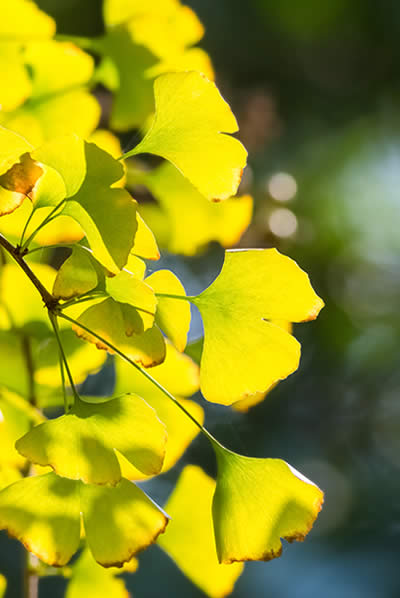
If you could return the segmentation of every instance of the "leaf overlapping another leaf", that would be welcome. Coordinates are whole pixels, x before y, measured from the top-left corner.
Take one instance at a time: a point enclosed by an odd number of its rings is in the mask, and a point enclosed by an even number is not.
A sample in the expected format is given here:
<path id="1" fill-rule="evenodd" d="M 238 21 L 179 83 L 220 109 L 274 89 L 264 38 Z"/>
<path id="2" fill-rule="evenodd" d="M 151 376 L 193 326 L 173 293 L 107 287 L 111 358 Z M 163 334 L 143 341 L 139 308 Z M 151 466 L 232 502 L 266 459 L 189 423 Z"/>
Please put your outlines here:
<path id="1" fill-rule="evenodd" d="M 161 510 L 135 485 L 123 479 L 114 487 L 92 485 L 60 477 L 52 473 L 25 478 L 14 483 L 0 492 L 0 529 L 5 529 L 47 564 L 61 566 L 67 563 L 79 547 L 80 535 L 80 520 L 82 515 L 87 542 L 92 553 L 97 562 L 105 567 L 120 566 L 131 559 L 135 554 L 155 541 L 159 534 L 163 532 L 168 521 L 166 514 Z"/>
<path id="2" fill-rule="evenodd" d="M 76 399 L 73 407 L 67 414 L 36 426 L 16 443 L 17 450 L 32 462 L 44 466 L 51 466 L 57 474 L 75 480 L 81 480 L 90 484 L 117 484 L 121 479 L 121 472 L 115 450 L 119 451 L 136 467 L 146 475 L 158 474 L 163 464 L 167 437 L 165 427 L 157 417 L 155 411 L 142 399 L 136 395 L 130 394 L 103 403 L 89 404 Z"/>

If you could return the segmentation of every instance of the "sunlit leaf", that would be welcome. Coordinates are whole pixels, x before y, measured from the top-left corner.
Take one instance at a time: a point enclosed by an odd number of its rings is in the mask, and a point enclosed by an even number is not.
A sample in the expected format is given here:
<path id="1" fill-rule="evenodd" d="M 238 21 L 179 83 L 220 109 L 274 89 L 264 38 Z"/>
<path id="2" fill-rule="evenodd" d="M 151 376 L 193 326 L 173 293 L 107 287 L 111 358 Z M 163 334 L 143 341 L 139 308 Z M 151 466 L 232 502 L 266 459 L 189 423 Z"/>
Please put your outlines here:
<path id="1" fill-rule="evenodd" d="M 53 289 L 53 294 L 56 298 L 69 299 L 78 295 L 82 295 L 95 288 L 98 283 L 98 278 L 96 270 L 93 266 L 91 257 L 85 250 L 73 249 L 71 256 L 63 263 L 57 274 Z"/>
<path id="2" fill-rule="evenodd" d="M 6 578 L 2 575 L 0 573 L 0 598 L 3 598 L 5 594 L 7 587 L 7 582 Z"/>
<path id="3" fill-rule="evenodd" d="M 67 587 L 65 598 L 95 598 L 130 598 L 123 580 L 117 578 L 116 575 L 120 574 L 122 570 L 110 568 L 106 569 L 98 565 L 87 548 L 84 549 L 72 568 L 72 574 Z M 133 558 L 132 562 L 137 564 L 137 560 Z"/>
<path id="4" fill-rule="evenodd" d="M 314 484 L 285 462 L 278 459 L 265 459 L 245 457 L 228 451 L 219 445 L 214 445 L 218 463 L 217 485 L 213 501 L 213 517 L 217 551 L 220 562 L 225 563 L 252 560 L 268 560 L 280 556 L 282 551 L 281 538 L 291 541 L 302 541 L 310 530 L 321 508 L 323 501 L 323 492 Z"/>
<path id="5" fill-rule="evenodd" d="M 13 0 L 13 3 L 6 0 L 1 0 L 0 7 L 2 18 L 0 24 L 0 38 L 8 39 L 23 38 L 28 38 L 38 39 L 52 37 L 55 32 L 55 23 L 53 19 L 38 8 L 34 2 L 30 0 Z"/>
<path id="6" fill-rule="evenodd" d="M 80 535 L 80 519 L 79 486 L 74 482 L 51 473 L 46 475 L 28 477 L 20 480 L 7 487 L 0 492 L 0 528 L 7 530 L 9 534 L 20 540 L 27 549 L 48 564 L 61 566 L 67 563 L 78 548 Z"/>
<path id="7" fill-rule="evenodd" d="M 15 443 L 18 438 L 29 430 L 30 425 L 30 421 L 27 415 L 13 405 L 3 397 L 0 397 L 0 467 L 7 467 L 22 468 L 25 463 L 25 459 L 15 450 Z"/>
<path id="8" fill-rule="evenodd" d="M 21 155 L 32 150 L 32 146 L 21 136 L 5 128 L 0 126 L 0 174 L 2 174 L 9 170 L 18 160 Z"/>
<path id="9" fill-rule="evenodd" d="M 140 333 L 152 327 L 154 323 L 154 318 L 156 310 L 157 300 L 151 287 L 147 284 L 134 276 L 130 272 L 123 270 L 118 275 L 106 279 L 106 291 L 113 299 L 121 304 L 127 304 L 128 310 L 123 306 L 122 311 L 124 319 L 129 318 L 129 314 L 136 313 L 139 320 L 138 324 L 134 325 L 132 329 L 126 331 L 129 337 L 133 333 Z M 129 306 L 135 309 L 129 312 Z"/>
<path id="10" fill-rule="evenodd" d="M 216 203 L 209 202 L 172 164 L 166 163 L 145 175 L 145 182 L 159 203 L 159 213 L 155 213 L 155 204 L 146 204 L 140 206 L 140 210 L 153 229 L 161 245 L 165 246 L 170 252 L 187 255 L 193 255 L 205 248 L 210 241 L 218 241 L 223 247 L 230 247 L 237 243 L 250 222 L 252 215 L 252 198 L 248 196 L 228 199 L 224 202 Z M 160 225 L 165 230 L 159 231 Z"/>
<path id="11" fill-rule="evenodd" d="M 276 385 L 278 383 L 274 383 L 264 392 L 257 392 L 246 397 L 232 404 L 232 408 L 236 411 L 243 413 L 247 413 L 251 408 L 257 405 L 263 401 L 269 393 Z M 275 320 L 271 322 L 280 327 L 290 333 L 292 332 L 292 323 L 286 321 L 280 320 Z"/>
<path id="12" fill-rule="evenodd" d="M 153 124 L 144 138 L 134 149 L 127 153 L 125 157 L 142 153 L 152 153 L 167 159 L 175 165 L 207 199 L 214 200 L 227 199 L 236 193 L 246 161 L 247 152 L 238 140 L 223 133 L 234 133 L 238 129 L 236 120 L 228 105 L 223 99 L 215 85 L 204 76 L 196 72 L 165 74 L 156 79 L 154 86 L 156 113 Z"/>
<path id="13" fill-rule="evenodd" d="M 139 256 L 145 259 L 156 260 L 160 259 L 160 255 L 156 240 L 153 233 L 141 216 L 137 212 L 137 229 L 134 244 L 131 251 L 133 255 Z"/>
<path id="14" fill-rule="evenodd" d="M 155 325 L 141 334 L 135 334 L 128 337 L 126 333 L 127 325 L 131 326 L 135 323 L 132 319 L 133 312 L 123 311 L 117 302 L 110 298 L 87 309 L 78 319 L 78 324 L 72 327 L 80 337 L 93 343 L 100 349 L 112 351 L 106 344 L 79 326 L 79 323 L 83 325 L 99 335 L 122 351 L 133 360 L 141 363 L 146 367 L 150 367 L 162 362 L 165 357 L 165 343 L 161 332 Z"/>
<path id="15" fill-rule="evenodd" d="M 198 466 L 187 466 L 183 471 L 174 490 L 165 507 L 172 519 L 164 535 L 160 536 L 158 543 L 171 557 L 188 578 L 212 598 L 221 598 L 231 593 L 235 583 L 243 569 L 243 565 L 237 563 L 230 566 L 219 564 L 216 551 L 211 512 L 212 502 L 215 486 L 215 481 L 203 472 Z M 188 550 L 188 538 L 190 538 L 190 550 Z M 195 504 L 195 513 L 193 508 Z"/>
<path id="16" fill-rule="evenodd" d="M 0 75 L 2 83 L 0 93 L 0 110 L 9 111 L 14 110 L 28 98 L 31 92 L 32 87 L 30 78 L 24 64 L 23 55 L 24 48 L 20 42 L 5 42 L 0 40 Z"/>
<path id="17" fill-rule="evenodd" d="M 179 351 L 183 351 L 186 345 L 191 319 L 190 305 L 188 301 L 172 299 L 158 295 L 158 302 L 156 314 L 156 322 L 172 342 Z M 146 278 L 146 283 L 154 289 L 155 293 L 173 294 L 185 297 L 186 295 L 184 287 L 178 278 L 170 270 L 159 270 Z"/>
<path id="18" fill-rule="evenodd" d="M 98 129 L 94 131 L 88 140 L 89 141 L 96 144 L 99 148 L 110 154 L 113 158 L 117 159 L 121 156 L 122 152 L 121 143 L 117 136 L 112 133 L 106 129 Z M 113 183 L 112 187 L 119 187 L 123 188 L 125 186 L 126 180 L 125 172 L 120 180 Z M 124 161 L 120 161 L 125 171 L 125 164 Z"/>
<path id="19" fill-rule="evenodd" d="M 19 469 L 15 468 L 11 466 L 0 466 L 0 490 L 1 490 L 22 478 L 22 474 Z"/>
<path id="20" fill-rule="evenodd" d="M 171 468 L 178 460 L 192 441 L 199 433 L 199 428 L 167 397 L 150 381 L 124 361 L 118 359 L 115 364 L 116 372 L 116 393 L 130 392 L 134 389 L 142 397 L 154 408 L 161 421 L 165 424 L 168 435 L 168 441 L 166 447 L 166 453 L 162 470 L 164 472 Z M 197 365 L 184 354 L 178 352 L 171 344 L 167 342 L 167 351 L 165 361 L 160 365 L 152 368 L 151 375 L 166 388 L 177 397 L 190 396 L 199 389 L 199 374 Z M 179 398 L 178 400 L 191 415 L 202 425 L 204 418 L 204 412 L 200 405 L 187 399 Z M 121 465 L 124 476 L 130 479 L 144 479 L 143 474 L 122 459 Z"/>
<path id="21" fill-rule="evenodd" d="M 166 56 L 163 61 L 148 69 L 146 73 L 148 77 L 156 77 L 165 73 L 177 71 L 197 71 L 204 74 L 208 79 L 213 80 L 215 79 L 215 75 L 211 60 L 208 54 L 200 48 L 194 47 L 196 48 L 190 48 L 176 55 Z"/>
<path id="22" fill-rule="evenodd" d="M 298 367 L 301 346 L 289 333 L 270 321 L 277 320 L 300 322 L 316 318 L 323 305 L 322 301 L 315 293 L 305 272 L 300 269 L 294 261 L 273 249 L 226 252 L 224 264 L 220 274 L 207 289 L 193 300 L 201 312 L 205 334 L 201 365 L 201 389 L 205 397 L 212 402 L 228 405 L 256 392 L 264 392 L 275 382 L 286 377 Z"/>
<path id="23" fill-rule="evenodd" d="M 38 322 L 50 329 L 50 324 L 46 309 L 37 290 L 30 280 L 18 265 L 8 264 L 2 268 L 2 302 L 16 327 L 21 328 L 33 322 Z M 50 291 L 54 283 L 56 272 L 52 267 L 44 264 L 30 264 L 30 267 L 46 288 Z M 9 320 L 0 313 L 0 328 L 9 327 Z"/>
<path id="24" fill-rule="evenodd" d="M 68 200 L 65 204 L 62 213 L 71 217 L 79 223 L 85 233 L 95 258 L 111 272 L 117 274 L 126 263 L 133 244 L 137 226 L 136 217 L 136 204 L 127 191 L 122 189 L 110 188 L 112 184 L 120 180 L 124 173 L 122 165 L 108 154 L 92 143 L 84 143 L 84 156 L 79 152 L 69 164 L 67 157 L 69 153 L 64 152 L 60 155 L 55 153 L 57 146 L 55 142 L 42 148 L 32 155 L 39 161 L 52 167 L 61 174 L 66 184 Z M 76 147 L 82 147 L 81 141 L 73 137 L 65 138 L 72 150 Z M 85 177 L 82 183 L 82 173 Z"/>
<path id="25" fill-rule="evenodd" d="M 76 399 L 73 408 L 65 415 L 36 426 L 16 443 L 17 450 L 35 464 L 45 466 L 49 465 L 61 476 L 83 481 L 90 484 L 117 484 L 121 478 L 120 468 L 114 450 L 118 450 L 141 471 L 147 475 L 157 474 L 161 470 L 165 452 L 166 434 L 164 426 L 157 417 L 155 411 L 138 395 L 128 394 L 109 401 L 93 405 Z"/>
<path id="26" fill-rule="evenodd" d="M 123 478 L 120 483 L 114 488 L 82 484 L 81 489 L 81 505 L 87 542 L 93 555 L 97 562 L 106 567 L 119 566 L 128 561 L 138 552 L 144 549 L 156 540 L 159 534 L 163 532 L 168 522 L 167 516 L 137 487 Z"/>

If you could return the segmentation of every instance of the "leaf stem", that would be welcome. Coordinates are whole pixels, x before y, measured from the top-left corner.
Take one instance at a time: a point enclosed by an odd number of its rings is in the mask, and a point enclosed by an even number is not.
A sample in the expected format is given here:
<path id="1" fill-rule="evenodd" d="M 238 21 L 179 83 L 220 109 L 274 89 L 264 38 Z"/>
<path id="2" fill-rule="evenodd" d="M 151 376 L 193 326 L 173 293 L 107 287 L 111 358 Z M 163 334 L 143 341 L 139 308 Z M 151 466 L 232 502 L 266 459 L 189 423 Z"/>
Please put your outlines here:
<path id="1" fill-rule="evenodd" d="M 66 198 L 62 199 L 44 219 L 31 234 L 21 247 L 21 252 L 26 252 L 27 249 L 30 243 L 41 229 L 52 220 L 56 217 L 55 215 L 57 211 L 61 208 L 66 201 Z"/>
<path id="2" fill-rule="evenodd" d="M 119 356 L 140 372 L 174 403 L 177 407 L 181 409 L 185 414 L 200 430 L 209 440 L 213 444 L 221 445 L 204 426 L 201 425 L 169 391 L 164 387 L 144 369 L 126 355 L 106 339 L 71 317 L 61 312 L 58 316 L 67 320 L 71 323 L 83 329 L 103 343 Z"/>
<path id="3" fill-rule="evenodd" d="M 19 245 L 22 246 L 25 234 L 33 216 L 35 211 L 35 209 L 33 206 L 30 214 L 25 223 L 21 236 Z"/>
<path id="4" fill-rule="evenodd" d="M 39 292 L 47 308 L 51 310 L 54 309 L 58 302 L 47 290 L 25 261 L 23 257 L 23 252 L 21 252 L 21 248 L 13 246 L 0 232 L 0 244 L 15 260 L 32 282 Z"/>
<path id="5" fill-rule="evenodd" d="M 185 300 L 189 302 L 194 302 L 192 301 L 196 298 L 192 296 L 182 295 L 178 295 L 166 293 L 159 293 L 155 292 L 156 297 L 161 297 L 180 300 Z"/>
<path id="6" fill-rule="evenodd" d="M 79 395 L 76 389 L 74 382 L 67 360 L 62 343 L 60 336 L 58 324 L 57 320 L 57 316 L 49 310 L 48 312 L 49 318 L 52 324 L 56 339 L 58 344 L 60 356 L 64 364 L 72 391 L 75 399 L 79 401 Z M 67 406 L 67 411 L 69 410 L 69 406 Z"/>

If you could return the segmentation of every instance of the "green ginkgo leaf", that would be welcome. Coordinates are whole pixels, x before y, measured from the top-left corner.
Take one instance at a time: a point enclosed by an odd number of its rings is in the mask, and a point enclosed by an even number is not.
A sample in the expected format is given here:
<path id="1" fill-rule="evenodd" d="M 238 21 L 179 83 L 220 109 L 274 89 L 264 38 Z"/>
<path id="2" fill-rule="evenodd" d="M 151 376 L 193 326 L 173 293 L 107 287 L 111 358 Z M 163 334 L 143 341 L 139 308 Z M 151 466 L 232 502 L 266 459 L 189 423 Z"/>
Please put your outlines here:
<path id="1" fill-rule="evenodd" d="M 133 329 L 140 325 L 138 312 L 128 305 L 117 304 L 111 297 L 90 307 L 81 314 L 73 328 L 79 337 L 95 344 L 98 348 L 113 352 L 108 345 L 95 336 L 89 333 L 86 328 L 97 334 L 126 354 L 130 358 L 146 367 L 151 367 L 163 362 L 165 355 L 165 343 L 162 333 L 156 325 L 141 333 L 133 334 Z M 127 329 L 132 335 L 127 335 Z M 81 323 L 85 328 L 81 328 Z"/>
<path id="2" fill-rule="evenodd" d="M 76 482 L 50 474 L 28 477 L 20 480 L 7 487 L 0 492 L 0 529 L 6 529 L 8 533 L 21 541 L 28 550 L 50 565 L 64 566 L 78 549 L 80 537 L 80 508 L 79 487 Z"/>
<path id="3" fill-rule="evenodd" d="M 300 356 L 300 346 L 296 339 L 271 321 L 276 320 L 285 320 L 289 322 L 298 322 L 315 319 L 324 303 L 313 291 L 307 274 L 292 260 L 274 249 L 254 250 L 227 251 L 221 273 L 206 290 L 192 300 L 201 312 L 204 326 L 204 346 L 201 361 L 201 389 L 206 399 L 213 402 L 229 405 L 251 394 L 265 391 L 275 382 L 286 377 L 297 369 Z"/>
<path id="4" fill-rule="evenodd" d="M 30 418 L 20 409 L 13 404 L 7 399 L 10 394 L 3 390 L 0 400 L 0 468 L 9 467 L 22 469 L 25 463 L 25 459 L 15 450 L 15 441 L 29 430 L 31 423 Z"/>
<path id="5" fill-rule="evenodd" d="M 182 284 L 175 274 L 168 270 L 159 270 L 146 278 L 146 282 L 156 293 L 158 302 L 155 320 L 157 324 L 164 332 L 178 350 L 182 351 L 186 348 L 187 336 L 189 331 L 191 318 L 190 304 L 185 301 L 178 301 L 161 295 L 166 294 L 172 294 L 186 296 L 185 290 Z"/>
<path id="6" fill-rule="evenodd" d="M 156 538 L 164 531 L 168 521 L 168 516 L 149 499 L 144 492 L 126 479 L 122 479 L 116 487 L 93 486 L 85 484 L 81 485 L 81 506 L 87 542 L 96 561 L 104 567 L 119 566 L 128 561 L 136 554 L 155 542 Z"/>
<path id="7" fill-rule="evenodd" d="M 116 373 L 116 385 L 115 392 L 120 393 L 129 392 L 134 389 L 150 405 L 155 409 L 157 415 L 166 426 L 168 438 L 162 472 L 169 470 L 180 458 L 186 449 L 199 432 L 199 428 L 149 380 L 138 371 L 122 360 L 118 359 L 115 363 Z M 202 425 L 204 420 L 204 413 L 202 407 L 195 402 L 181 397 L 189 397 L 199 389 L 199 373 L 198 366 L 187 356 L 177 351 L 171 344 L 167 342 L 165 362 L 151 369 L 151 376 L 177 397 L 182 406 Z M 123 460 L 121 464 L 124 477 L 137 480 L 145 478 L 142 473 Z"/>
<path id="8" fill-rule="evenodd" d="M 137 278 L 129 272 L 124 270 L 114 277 L 107 278 L 105 283 L 107 294 L 120 304 L 133 308 L 129 313 L 126 308 L 123 311 L 124 318 L 135 310 L 141 323 L 127 331 L 128 337 L 133 333 L 141 333 L 153 326 L 156 312 L 157 300 L 154 292 L 151 286 Z"/>
<path id="9" fill-rule="evenodd" d="M 157 78 L 154 85 L 156 112 L 153 124 L 144 138 L 134 149 L 127 153 L 125 157 L 145 153 L 156 154 L 172 162 L 208 200 L 226 199 L 236 194 L 246 162 L 247 152 L 238 140 L 224 133 L 235 133 L 238 129 L 236 119 L 214 84 L 201 74 L 193 71 L 189 72 L 164 74 Z"/>
<path id="10" fill-rule="evenodd" d="M 66 300 L 76 296 L 83 295 L 96 287 L 98 283 L 98 276 L 91 257 L 84 249 L 74 248 L 71 255 L 62 265 L 57 274 L 53 288 L 53 295 L 57 298 L 65 299 Z"/>
<path id="11" fill-rule="evenodd" d="M 159 207 L 153 203 L 145 204 L 139 208 L 146 220 L 150 225 L 161 245 L 173 253 L 182 254 L 191 256 L 206 248 L 211 241 L 218 241 L 223 247 L 230 247 L 236 244 L 251 221 L 253 201 L 249 195 L 230 199 L 220 203 L 209 202 L 171 163 L 165 163 L 144 176 L 144 182 L 158 201 Z"/>
<path id="12" fill-rule="evenodd" d="M 44 466 L 51 466 L 57 474 L 71 479 L 80 480 L 90 484 L 117 484 L 122 477 L 115 449 L 122 453 L 134 466 L 147 475 L 157 474 L 161 470 L 165 454 L 166 434 L 165 427 L 151 407 L 137 395 L 128 394 L 109 401 L 92 405 L 76 399 L 73 407 L 67 414 L 36 426 L 16 443 L 17 450 L 32 462 Z"/>
<path id="13" fill-rule="evenodd" d="M 237 579 L 243 571 L 243 565 L 238 563 L 229 566 L 218 562 L 215 544 L 211 512 L 213 496 L 216 484 L 214 480 L 207 475 L 198 466 L 186 466 L 183 471 L 165 507 L 171 517 L 171 521 L 165 533 L 159 538 L 158 543 L 171 557 L 186 576 L 211 598 L 223 598 L 231 593 Z M 188 538 L 190 538 L 190 550 L 188 550 Z M 192 506 L 195 505 L 195 517 Z"/>
<path id="14" fill-rule="evenodd" d="M 282 460 L 244 457 L 215 444 L 214 448 L 216 453 L 218 465 L 217 483 L 213 503 L 213 516 L 216 544 L 219 561 L 228 564 L 237 561 L 260 560 L 269 560 L 280 556 L 282 550 L 281 539 L 302 541 L 310 530 L 321 508 L 323 501 L 323 492 L 312 482 Z"/>
<path id="15" fill-rule="evenodd" d="M 85 233 L 94 257 L 112 273 L 117 274 L 126 263 L 133 244 L 137 227 L 136 212 L 136 203 L 125 189 L 112 188 L 113 183 L 119 181 L 124 173 L 122 165 L 109 154 L 92 143 L 84 143 L 72 135 L 56 142 L 52 142 L 31 154 L 37 161 L 53 168 L 63 177 L 67 191 L 67 200 L 61 212 L 77 221 Z M 66 157 L 72 156 L 71 161 Z"/>

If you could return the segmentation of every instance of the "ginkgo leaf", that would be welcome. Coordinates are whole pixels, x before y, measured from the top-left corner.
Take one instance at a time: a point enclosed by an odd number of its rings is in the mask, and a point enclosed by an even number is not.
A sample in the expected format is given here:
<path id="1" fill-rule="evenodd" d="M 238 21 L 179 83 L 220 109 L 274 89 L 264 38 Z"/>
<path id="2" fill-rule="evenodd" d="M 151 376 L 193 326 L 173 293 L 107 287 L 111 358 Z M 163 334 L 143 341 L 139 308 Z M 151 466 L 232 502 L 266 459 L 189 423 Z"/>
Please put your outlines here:
<path id="1" fill-rule="evenodd" d="M 134 242 L 131 252 L 134 255 L 141 257 L 145 259 L 156 260 L 160 259 L 160 255 L 157 243 L 153 233 L 149 227 L 137 211 L 137 229 Z"/>
<path id="2" fill-rule="evenodd" d="M 168 270 L 159 270 L 146 278 L 146 283 L 155 291 L 158 301 L 155 319 L 158 325 L 172 342 L 179 351 L 184 351 L 187 341 L 187 336 L 189 331 L 191 318 L 190 304 L 185 300 L 180 301 L 162 296 L 162 294 L 173 294 L 185 297 L 186 295 L 185 290 L 182 284 L 175 274 Z"/>
<path id="3" fill-rule="evenodd" d="M 247 152 L 239 141 L 224 133 L 234 133 L 238 129 L 236 120 L 228 105 L 223 99 L 215 85 L 204 76 L 196 72 L 167 73 L 156 79 L 154 86 L 156 113 L 152 126 L 142 141 L 132 150 L 127 153 L 124 157 L 145 153 L 152 153 L 167 159 L 175 165 L 207 199 L 214 200 L 226 199 L 236 194 L 246 162 Z"/>
<path id="4" fill-rule="evenodd" d="M 121 472 L 114 449 L 120 452 L 141 471 L 147 475 L 157 474 L 161 470 L 164 458 L 166 438 L 165 427 L 157 417 L 155 412 L 143 399 L 133 394 L 128 394 L 109 401 L 93 405 L 76 399 L 73 408 L 66 414 L 56 419 L 45 422 L 34 428 L 17 441 L 16 446 L 18 451 L 32 462 L 44 466 L 51 466 L 58 475 L 92 484 L 117 484 L 121 478 Z"/>
<path id="5" fill-rule="evenodd" d="M 8 486 L 22 478 L 22 474 L 19 469 L 17 469 L 11 466 L 0 466 L 0 490 Z"/>
<path id="6" fill-rule="evenodd" d="M 165 163 L 145 175 L 144 182 L 159 202 L 159 213 L 155 213 L 155 204 L 145 204 L 139 208 L 154 231 L 161 245 L 165 246 L 170 252 L 191 256 L 204 249 L 210 241 L 218 241 L 223 247 L 230 247 L 237 243 L 251 220 L 253 203 L 252 198 L 248 195 L 231 199 L 218 203 L 209 202 L 172 164 Z"/>
<path id="7" fill-rule="evenodd" d="M 272 389 L 276 386 L 278 382 L 271 385 L 265 392 L 257 392 L 246 397 L 232 404 L 232 409 L 241 413 L 246 413 L 253 407 L 257 405 L 263 401 Z M 282 320 L 273 320 L 272 323 L 280 327 L 290 333 L 292 332 L 292 323 Z"/>
<path id="8" fill-rule="evenodd" d="M 32 145 L 21 136 L 12 131 L 0 126 L 0 175 L 6 172 L 17 162 L 21 155 L 32 150 Z"/>
<path id="9" fill-rule="evenodd" d="M 2 302 L 12 320 L 15 327 L 21 328 L 33 322 L 38 322 L 50 329 L 51 327 L 46 309 L 35 287 L 20 267 L 14 264 L 7 264 L 2 269 Z M 56 272 L 53 268 L 45 264 L 32 263 L 28 265 L 43 284 L 47 290 L 51 289 L 54 283 Z M 0 327 L 2 320 L 5 321 L 5 326 L 8 327 L 9 323 L 6 318 L 2 319 L 0 314 Z"/>
<path id="10" fill-rule="evenodd" d="M 123 270 L 117 276 L 106 278 L 106 291 L 116 302 L 133 307 L 141 322 L 129 332 L 125 330 L 129 337 L 133 332 L 140 333 L 152 327 L 154 323 L 157 301 L 154 291 L 150 286 L 127 271 Z M 124 318 L 128 316 L 126 308 L 122 310 Z"/>
<path id="11" fill-rule="evenodd" d="M 146 367 L 151 367 L 162 362 L 165 357 L 165 341 L 160 331 L 156 325 L 140 334 L 135 334 L 128 337 L 126 333 L 126 328 L 138 322 L 128 317 L 134 313 L 123 312 L 119 304 L 110 297 L 85 311 L 78 317 L 78 324 L 72 327 L 79 336 L 95 344 L 98 348 L 113 352 L 107 345 L 78 325 L 81 324 L 102 337 L 135 361 Z"/>
<path id="12" fill-rule="evenodd" d="M 218 465 L 217 485 L 213 501 L 213 515 L 216 544 L 219 561 L 223 563 L 252 560 L 268 560 L 280 556 L 282 551 L 281 538 L 291 541 L 302 541 L 310 530 L 321 508 L 323 501 L 323 492 L 313 483 L 285 462 L 278 459 L 266 459 L 245 457 L 224 449 L 221 445 L 214 444 Z"/>
<path id="13" fill-rule="evenodd" d="M 207 475 L 198 466 L 186 466 L 183 471 L 165 507 L 172 519 L 165 533 L 158 539 L 158 543 L 171 557 L 186 576 L 211 598 L 223 598 L 231 593 L 237 579 L 243 571 L 243 565 L 238 563 L 228 566 L 218 562 L 215 544 L 211 512 L 213 495 L 215 490 L 215 481 Z M 188 550 L 188 538 L 190 538 L 190 550 Z M 195 504 L 195 517 L 193 510 Z"/>
<path id="14" fill-rule="evenodd" d="M 164 531 L 168 521 L 167 515 L 161 510 L 134 484 L 122 478 L 122 481 L 114 488 L 81 484 L 81 505 L 87 542 L 96 561 L 104 567 L 119 566 L 128 561 L 136 554 L 155 542 L 156 538 Z"/>
<path id="15" fill-rule="evenodd" d="M 215 79 L 215 74 L 210 57 L 203 49 L 196 47 L 192 48 L 189 48 L 178 54 L 164 57 L 163 61 L 150 68 L 146 72 L 147 76 L 153 78 L 165 73 L 177 71 L 197 71 L 204 74 L 208 79 L 213 80 Z"/>
<path id="16" fill-rule="evenodd" d="M 43 475 L 24 478 L 3 489 L 0 493 L 0 529 L 6 529 L 8 533 L 21 541 L 28 550 L 50 565 L 62 566 L 67 563 L 78 548 L 80 536 L 80 515 L 79 486 L 74 482 L 51 473 Z"/>
<path id="17" fill-rule="evenodd" d="M 67 299 L 84 294 L 95 288 L 98 283 L 98 278 L 97 273 L 92 263 L 90 255 L 83 249 L 74 248 L 71 255 L 62 265 L 57 274 L 53 288 L 53 294 L 56 298 Z"/>
<path id="18" fill-rule="evenodd" d="M 2 575 L 0 573 L 0 598 L 3 598 L 5 594 L 7 587 L 7 582 L 6 578 Z"/>
<path id="19" fill-rule="evenodd" d="M 26 462 L 16 450 L 15 445 L 16 440 L 28 431 L 31 423 L 29 417 L 3 397 L 0 397 L 0 467 L 6 467 L 22 468 Z"/>
<path id="20" fill-rule="evenodd" d="M 67 587 L 65 598 L 82 598 L 83 595 L 86 598 L 130 598 L 123 580 L 116 577 L 123 571 L 111 568 L 106 569 L 97 564 L 87 547 L 82 552 L 77 560 L 72 567 L 72 574 Z M 137 561 L 133 557 L 132 562 L 137 565 Z"/>
<path id="21" fill-rule="evenodd" d="M 112 273 L 117 274 L 126 263 L 133 244 L 137 226 L 136 215 L 136 203 L 126 190 L 110 187 L 113 183 L 120 180 L 124 173 L 122 165 L 111 156 L 92 143 L 84 143 L 84 157 L 80 150 L 70 163 L 55 152 L 58 144 L 54 142 L 33 153 L 35 159 L 54 168 L 61 174 L 66 186 L 68 198 L 61 213 L 69 216 L 78 222 L 84 231 L 95 258 Z M 82 142 L 71 136 L 63 141 L 70 146 L 71 150 L 82 147 Z M 61 156 L 69 156 L 65 147 Z"/>
<path id="22" fill-rule="evenodd" d="M 201 361 L 201 389 L 206 399 L 221 404 L 229 405 L 251 394 L 265 391 L 275 382 L 286 377 L 297 369 L 300 356 L 300 346 L 294 337 L 270 320 L 286 320 L 290 322 L 299 322 L 315 319 L 324 303 L 313 291 L 307 274 L 292 260 L 274 249 L 256 250 L 227 251 L 221 273 L 206 290 L 192 300 L 201 312 L 204 326 L 204 346 Z"/>
<path id="23" fill-rule="evenodd" d="M 0 105 L 2 110 L 7 111 L 15 110 L 19 106 L 30 96 L 32 88 L 32 84 L 23 59 L 24 48 L 22 44 L 18 42 L 11 42 L 5 43 L 0 41 L 0 75 L 2 83 L 0 94 Z"/>
<path id="24" fill-rule="evenodd" d="M 116 372 L 116 393 L 130 392 L 134 389 L 150 405 L 154 408 L 158 416 L 165 425 L 168 433 L 168 439 L 162 473 L 168 470 L 176 463 L 199 432 L 199 428 L 149 380 L 131 366 L 122 360 L 116 360 L 115 364 Z M 167 343 L 167 349 L 165 361 L 160 365 L 151 369 L 151 376 L 177 397 L 191 396 L 199 389 L 199 373 L 197 365 L 189 358 L 175 349 L 171 344 Z M 187 399 L 177 398 L 182 405 L 201 425 L 204 420 L 204 412 L 200 405 Z M 145 477 L 127 462 L 121 460 L 123 475 L 129 479 L 142 479 Z"/>
<path id="25" fill-rule="evenodd" d="M 13 0 L 13 2 L 8 2 L 8 0 L 1 0 L 0 5 L 2 16 L 0 24 L 0 38 L 6 39 L 25 38 L 27 39 L 32 38 L 36 40 L 51 37 L 54 35 L 56 27 L 54 20 L 49 16 L 38 8 L 34 2 L 30 0 Z"/>

